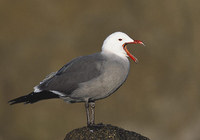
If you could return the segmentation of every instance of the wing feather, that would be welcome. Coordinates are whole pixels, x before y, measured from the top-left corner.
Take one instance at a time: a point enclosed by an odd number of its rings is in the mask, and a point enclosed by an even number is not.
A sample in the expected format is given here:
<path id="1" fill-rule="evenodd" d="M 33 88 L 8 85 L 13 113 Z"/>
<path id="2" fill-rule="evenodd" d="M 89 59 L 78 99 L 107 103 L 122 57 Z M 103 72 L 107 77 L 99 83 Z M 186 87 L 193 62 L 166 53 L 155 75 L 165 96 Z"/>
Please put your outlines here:
<path id="1" fill-rule="evenodd" d="M 61 69 L 41 82 L 41 84 L 36 87 L 40 90 L 52 90 L 61 92 L 66 94 L 67 95 L 68 95 L 76 89 L 77 89 L 79 84 L 86 81 L 89 81 L 97 77 L 101 74 L 101 67 L 104 61 L 103 56 L 99 53 L 91 55 L 79 57 L 73 60 L 62 67 Z"/>

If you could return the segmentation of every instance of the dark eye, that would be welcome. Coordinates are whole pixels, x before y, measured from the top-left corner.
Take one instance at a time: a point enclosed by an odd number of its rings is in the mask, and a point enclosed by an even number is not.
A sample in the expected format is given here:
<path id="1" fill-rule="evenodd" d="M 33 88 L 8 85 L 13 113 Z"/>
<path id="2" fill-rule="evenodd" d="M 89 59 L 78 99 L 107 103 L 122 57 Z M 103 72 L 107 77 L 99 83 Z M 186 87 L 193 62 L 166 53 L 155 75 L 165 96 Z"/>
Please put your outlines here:
<path id="1" fill-rule="evenodd" d="M 117 40 L 122 41 L 122 39 L 120 38 Z"/>

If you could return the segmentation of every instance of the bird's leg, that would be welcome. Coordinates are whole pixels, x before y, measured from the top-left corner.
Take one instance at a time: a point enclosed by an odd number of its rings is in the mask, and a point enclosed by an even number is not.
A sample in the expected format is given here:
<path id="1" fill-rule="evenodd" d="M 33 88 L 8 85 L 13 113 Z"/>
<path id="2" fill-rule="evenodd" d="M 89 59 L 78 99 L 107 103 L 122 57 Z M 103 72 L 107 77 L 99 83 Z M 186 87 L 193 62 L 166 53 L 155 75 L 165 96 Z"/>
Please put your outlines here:
<path id="1" fill-rule="evenodd" d="M 94 125 L 95 123 L 95 102 L 89 102 L 89 105 L 91 109 L 91 117 L 90 115 L 91 119 L 90 117 L 91 121 L 90 119 L 90 125 Z"/>
<path id="2" fill-rule="evenodd" d="M 87 119 L 87 126 L 89 126 L 94 125 L 95 119 L 95 102 L 90 102 L 86 101 L 85 104 Z"/>
<path id="3" fill-rule="evenodd" d="M 86 112 L 87 118 L 87 125 L 88 127 L 91 123 L 90 117 L 89 104 L 87 100 L 85 103 Z"/>

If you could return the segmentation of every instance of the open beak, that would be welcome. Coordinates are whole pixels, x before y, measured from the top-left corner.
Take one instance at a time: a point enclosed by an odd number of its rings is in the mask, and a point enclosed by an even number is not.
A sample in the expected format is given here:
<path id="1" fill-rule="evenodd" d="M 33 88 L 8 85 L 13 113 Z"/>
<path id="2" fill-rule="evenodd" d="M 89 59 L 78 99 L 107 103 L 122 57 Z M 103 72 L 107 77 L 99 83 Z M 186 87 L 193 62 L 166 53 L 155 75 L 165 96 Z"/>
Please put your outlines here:
<path id="1" fill-rule="evenodd" d="M 141 44 L 145 46 L 143 42 L 139 40 L 135 40 L 132 42 L 128 42 L 123 44 L 123 48 L 129 57 L 136 63 L 138 62 L 137 58 L 128 51 L 127 46 L 129 44 Z"/>

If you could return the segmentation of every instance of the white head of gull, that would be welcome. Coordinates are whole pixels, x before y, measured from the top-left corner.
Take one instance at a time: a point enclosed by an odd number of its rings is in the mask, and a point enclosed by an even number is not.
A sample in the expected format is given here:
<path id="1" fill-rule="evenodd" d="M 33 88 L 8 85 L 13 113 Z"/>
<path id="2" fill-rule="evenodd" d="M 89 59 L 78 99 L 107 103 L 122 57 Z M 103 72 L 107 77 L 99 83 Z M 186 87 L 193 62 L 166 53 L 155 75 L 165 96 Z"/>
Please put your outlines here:
<path id="1" fill-rule="evenodd" d="M 144 45 L 142 41 L 136 40 L 131 39 L 128 35 L 122 32 L 115 32 L 110 35 L 105 39 L 103 44 L 102 49 L 103 52 L 108 51 L 117 55 L 123 58 L 128 57 L 128 56 L 136 62 L 137 62 L 137 59 L 131 54 L 130 53 L 127 49 L 126 46 L 128 44 L 140 44 Z"/>

